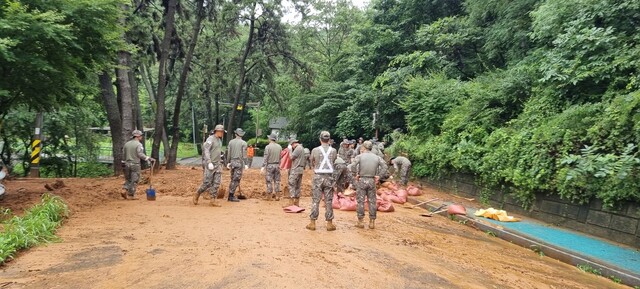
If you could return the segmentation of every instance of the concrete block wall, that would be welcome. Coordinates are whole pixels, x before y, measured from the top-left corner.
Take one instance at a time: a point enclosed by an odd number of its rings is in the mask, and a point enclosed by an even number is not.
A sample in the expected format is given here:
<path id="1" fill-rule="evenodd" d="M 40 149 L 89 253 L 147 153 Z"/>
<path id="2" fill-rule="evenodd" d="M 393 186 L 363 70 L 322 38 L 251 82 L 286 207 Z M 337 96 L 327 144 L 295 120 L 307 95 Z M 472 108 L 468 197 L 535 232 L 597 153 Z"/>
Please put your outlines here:
<path id="1" fill-rule="evenodd" d="M 574 204 L 555 195 L 538 194 L 533 204 L 529 210 L 524 210 L 519 202 L 510 196 L 500 191 L 496 191 L 489 198 L 489 204 L 495 208 L 505 209 L 509 212 L 533 218 L 544 222 L 578 231 L 634 247 L 640 249 L 640 204 L 634 203 L 625 203 L 615 210 L 606 210 L 602 208 L 602 202 L 596 199 L 588 204 Z M 479 198 L 482 188 L 477 185 L 474 176 L 465 174 L 458 174 L 442 178 L 427 180 L 428 184 L 443 191 Z"/>

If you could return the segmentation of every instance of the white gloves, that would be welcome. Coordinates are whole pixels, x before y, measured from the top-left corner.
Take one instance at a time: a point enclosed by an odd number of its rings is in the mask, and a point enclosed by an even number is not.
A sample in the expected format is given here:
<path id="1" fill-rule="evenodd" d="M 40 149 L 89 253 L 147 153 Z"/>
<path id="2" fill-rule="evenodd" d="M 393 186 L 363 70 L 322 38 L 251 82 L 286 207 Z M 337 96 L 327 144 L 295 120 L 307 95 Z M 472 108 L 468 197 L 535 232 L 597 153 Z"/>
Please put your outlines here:
<path id="1" fill-rule="evenodd" d="M 231 165 L 229 162 L 226 167 L 229 169 L 231 169 Z"/>
<path id="2" fill-rule="evenodd" d="M 265 173 L 265 169 L 263 166 L 260 171 L 260 173 L 264 175 Z"/>
<path id="3" fill-rule="evenodd" d="M 209 162 L 207 166 L 207 167 L 209 170 L 213 170 L 214 168 L 214 167 L 213 163 Z"/>
<path id="4" fill-rule="evenodd" d="M 249 168 L 248 165 L 245 165 L 244 168 L 247 169 Z"/>

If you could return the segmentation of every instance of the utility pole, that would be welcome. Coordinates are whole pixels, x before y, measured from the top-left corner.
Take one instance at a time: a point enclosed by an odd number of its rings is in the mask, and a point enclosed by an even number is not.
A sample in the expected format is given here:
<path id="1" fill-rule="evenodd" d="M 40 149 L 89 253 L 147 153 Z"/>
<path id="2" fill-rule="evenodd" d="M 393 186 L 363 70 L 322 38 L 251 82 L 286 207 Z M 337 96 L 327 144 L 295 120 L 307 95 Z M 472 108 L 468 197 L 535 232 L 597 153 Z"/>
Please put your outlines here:
<path id="1" fill-rule="evenodd" d="M 31 145 L 32 150 L 31 155 L 30 176 L 36 178 L 40 177 L 40 166 L 42 143 L 42 133 L 43 117 L 43 113 L 39 112 L 36 116 L 35 125 L 35 129 L 33 139 Z"/>

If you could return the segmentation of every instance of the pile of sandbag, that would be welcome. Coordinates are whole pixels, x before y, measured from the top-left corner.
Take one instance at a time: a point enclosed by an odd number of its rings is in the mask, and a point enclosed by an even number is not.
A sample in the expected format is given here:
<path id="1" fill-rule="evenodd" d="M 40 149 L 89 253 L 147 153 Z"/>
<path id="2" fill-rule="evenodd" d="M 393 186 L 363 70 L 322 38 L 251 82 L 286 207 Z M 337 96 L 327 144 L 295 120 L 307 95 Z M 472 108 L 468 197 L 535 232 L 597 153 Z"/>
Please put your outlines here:
<path id="1" fill-rule="evenodd" d="M 355 195 L 349 196 L 345 196 L 341 194 L 334 194 L 332 204 L 333 209 L 338 209 L 344 211 L 356 211 L 357 207 L 357 201 Z M 384 212 L 393 212 L 394 210 L 393 204 L 389 201 L 387 201 L 378 196 L 376 199 L 376 203 L 377 211 Z M 369 210 L 369 200 L 365 198 L 365 210 Z"/>
<path id="2" fill-rule="evenodd" d="M 395 203 L 399 204 L 403 204 L 407 202 L 407 196 L 418 196 L 423 195 L 421 191 L 418 187 L 411 185 L 404 189 L 398 185 L 394 183 L 390 182 L 386 182 L 381 185 L 381 188 L 376 191 L 379 197 L 386 201 Z"/>

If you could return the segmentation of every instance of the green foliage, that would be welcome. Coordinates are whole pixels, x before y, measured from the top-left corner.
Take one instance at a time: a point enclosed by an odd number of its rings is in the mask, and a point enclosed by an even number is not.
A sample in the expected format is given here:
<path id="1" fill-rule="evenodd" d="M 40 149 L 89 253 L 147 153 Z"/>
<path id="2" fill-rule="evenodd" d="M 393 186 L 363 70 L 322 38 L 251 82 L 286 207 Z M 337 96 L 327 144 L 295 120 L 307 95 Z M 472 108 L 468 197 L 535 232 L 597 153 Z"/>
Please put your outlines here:
<path id="1" fill-rule="evenodd" d="M 39 244 L 56 240 L 55 232 L 65 218 L 68 217 L 68 207 L 60 197 L 44 194 L 41 203 L 36 205 L 27 211 L 22 217 L 16 216 L 5 222 L 0 237 L 0 263 L 3 263 L 12 258 L 17 251 L 30 248 Z"/>
<path id="2" fill-rule="evenodd" d="M 119 9 L 117 0 L 53 0 L 49 1 L 0 1 L 0 71 L 3 76 L 0 81 L 0 116 L 4 116 L 9 110 L 17 105 L 24 104 L 39 110 L 49 111 L 67 103 L 75 103 L 75 93 L 91 90 L 93 86 L 86 85 L 95 79 L 93 73 L 103 65 L 111 61 L 110 57 L 120 43 L 116 38 L 120 30 L 118 25 Z"/>

